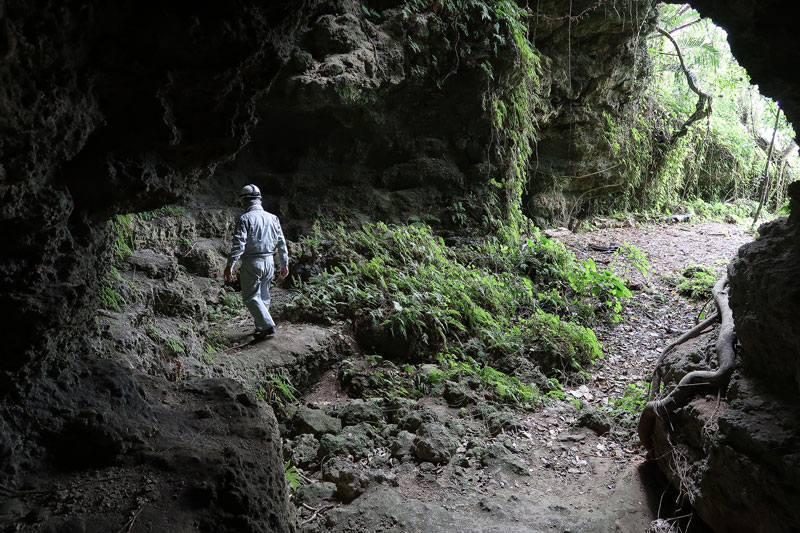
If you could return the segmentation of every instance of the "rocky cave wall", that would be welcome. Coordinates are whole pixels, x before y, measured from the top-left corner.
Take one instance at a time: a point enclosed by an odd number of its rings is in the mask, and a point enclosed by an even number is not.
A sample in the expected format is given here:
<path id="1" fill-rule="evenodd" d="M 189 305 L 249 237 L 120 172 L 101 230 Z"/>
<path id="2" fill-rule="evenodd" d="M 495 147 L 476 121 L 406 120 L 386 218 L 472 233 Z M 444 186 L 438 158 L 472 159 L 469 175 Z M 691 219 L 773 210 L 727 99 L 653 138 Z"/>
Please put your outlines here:
<path id="1" fill-rule="evenodd" d="M 96 361 L 84 336 L 96 309 L 95 292 L 110 263 L 112 235 L 105 223 L 110 214 L 148 209 L 188 197 L 200 182 L 199 202 L 250 181 L 265 184 L 268 207 L 287 218 L 291 232 L 303 231 L 318 211 L 352 219 L 375 217 L 402 223 L 414 217 L 456 226 L 462 209 L 471 224 L 481 225 L 497 163 L 486 149 L 494 136 L 483 98 L 487 79 L 477 61 L 447 59 L 440 37 L 421 17 L 405 23 L 398 15 L 399 1 L 369 3 L 381 16 L 368 16 L 355 1 L 287 2 L 270 7 L 240 0 L 222 10 L 191 4 L 54 3 L 17 0 L 0 3 L 0 235 L 4 252 L 0 265 L 0 307 L 5 348 L 0 364 L 0 446 L 3 484 L 14 485 L 38 469 L 142 467 L 180 488 L 182 481 L 169 464 L 223 465 L 187 471 L 198 480 L 179 505 L 203 509 L 192 516 L 208 527 L 290 529 L 272 416 L 217 380 L 187 387 L 153 380 L 113 361 Z M 559 2 L 540 2 L 531 34 L 545 57 L 537 111 L 539 139 L 527 196 L 530 214 L 554 216 L 567 207 L 554 191 L 554 176 L 582 176 L 614 164 L 598 132 L 601 111 L 619 112 L 646 68 L 637 55 L 652 14 L 652 2 L 572 2 L 572 17 Z M 759 277 L 746 273 L 762 250 L 744 251 L 732 274 L 732 303 L 745 355 L 745 369 L 768 380 L 797 365 L 797 315 L 785 314 L 776 322 L 768 295 L 786 283 L 797 264 L 797 217 L 764 232 L 762 244 L 780 240 L 774 262 L 759 263 Z M 790 121 L 800 118 L 795 46 L 786 2 L 726 1 L 725 6 L 699 0 L 692 4 L 730 30 L 733 51 L 766 93 L 779 99 Z M 246 456 L 222 446 L 202 457 L 153 454 L 155 450 L 180 448 L 210 415 L 197 406 L 196 422 L 156 430 L 193 396 L 215 405 L 210 414 L 252 421 L 216 431 L 227 438 L 257 438 L 271 442 L 260 456 Z M 497 78 L 514 72 L 511 49 L 492 60 Z M 762 352 L 759 339 L 779 333 L 784 343 Z M 259 487 L 256 498 L 244 498 L 234 485 Z M 567 188 L 578 194 L 593 184 L 574 180 Z M 780 385 L 790 391 L 795 384 L 781 375 Z M 407 38 L 424 47 L 414 53 Z M 761 365 L 764 357 L 781 363 Z"/>
<path id="2" fill-rule="evenodd" d="M 212 380 L 187 387 L 152 379 L 116 361 L 98 361 L 86 338 L 94 321 L 98 280 L 108 274 L 114 237 L 106 223 L 111 214 L 150 209 L 181 198 L 247 142 L 247 134 L 257 122 L 255 103 L 280 69 L 281 47 L 294 22 L 297 7 L 291 2 L 269 5 L 246 1 L 226 4 L 224 10 L 193 3 L 55 2 L 20 1 L 0 2 L 0 232 L 3 254 L 0 264 L 0 326 L 5 343 L 0 365 L 0 457 L 0 477 L 5 488 L 19 486 L 20 481 L 50 490 L 57 475 L 102 468 L 113 477 L 147 472 L 159 491 L 173 487 L 175 494 L 150 494 L 164 506 L 146 511 L 157 525 L 183 515 L 183 527 L 204 527 L 210 530 L 287 530 L 291 528 L 275 420 L 269 409 L 251 403 L 223 380 Z M 107 520 L 125 524 L 124 509 L 135 495 L 109 491 L 104 497 L 122 499 Z M 92 516 L 77 524 L 52 526 L 107 530 L 103 516 Z M 191 445 L 200 431 L 217 436 L 200 448 Z M 34 473 L 50 469 L 53 477 L 37 481 Z M 258 440 L 256 452 L 235 442 Z M 196 424 L 215 422 L 205 431 Z M 206 403 L 208 412 L 192 412 Z M 249 485 L 251 494 L 239 493 Z"/>
<path id="3" fill-rule="evenodd" d="M 297 30 L 289 61 L 258 107 L 262 119 L 240 156 L 217 173 L 219 182 L 207 190 L 207 199 L 215 190 L 233 190 L 247 182 L 259 183 L 266 194 L 266 205 L 280 216 L 291 236 L 308 228 L 310 221 L 321 216 L 336 220 L 378 219 L 400 223 L 422 219 L 443 231 L 487 227 L 487 220 L 498 217 L 491 180 L 502 181 L 503 165 L 494 153 L 499 133 L 491 128 L 490 93 L 499 84 L 514 82 L 509 77 L 518 61 L 507 34 L 502 42 L 490 39 L 496 18 L 483 19 L 479 5 L 469 8 L 465 31 L 439 24 L 429 11 L 404 15 L 402 2 L 368 2 L 377 15 L 366 15 L 358 1 L 319 3 Z M 644 39 L 654 25 L 655 10 L 653 2 L 635 2 L 618 9 L 606 2 L 576 1 L 571 9 L 562 2 L 546 1 L 528 7 L 528 32 L 543 61 L 536 97 L 537 146 L 530 162 L 524 210 L 540 224 L 567 219 L 572 200 L 610 175 L 604 171 L 617 165 L 604 135 L 604 112 L 621 118 L 625 105 L 637 94 L 650 67 Z M 482 64 L 488 61 L 493 69 L 490 77 Z M 444 20 L 454 19 L 453 14 L 442 13 Z"/>

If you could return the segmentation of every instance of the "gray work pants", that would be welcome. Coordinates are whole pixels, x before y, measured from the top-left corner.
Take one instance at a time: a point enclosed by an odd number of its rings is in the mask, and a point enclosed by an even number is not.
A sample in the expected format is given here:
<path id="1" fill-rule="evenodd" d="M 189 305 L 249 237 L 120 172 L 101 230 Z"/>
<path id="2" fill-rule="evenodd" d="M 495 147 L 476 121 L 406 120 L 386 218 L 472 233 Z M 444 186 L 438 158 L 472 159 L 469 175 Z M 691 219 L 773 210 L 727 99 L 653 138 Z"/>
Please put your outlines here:
<path id="1" fill-rule="evenodd" d="M 273 328 L 275 324 L 269 312 L 270 302 L 270 283 L 274 275 L 274 263 L 272 255 L 267 256 L 243 258 L 240 271 L 241 290 L 243 302 L 253 317 L 257 329 Z"/>

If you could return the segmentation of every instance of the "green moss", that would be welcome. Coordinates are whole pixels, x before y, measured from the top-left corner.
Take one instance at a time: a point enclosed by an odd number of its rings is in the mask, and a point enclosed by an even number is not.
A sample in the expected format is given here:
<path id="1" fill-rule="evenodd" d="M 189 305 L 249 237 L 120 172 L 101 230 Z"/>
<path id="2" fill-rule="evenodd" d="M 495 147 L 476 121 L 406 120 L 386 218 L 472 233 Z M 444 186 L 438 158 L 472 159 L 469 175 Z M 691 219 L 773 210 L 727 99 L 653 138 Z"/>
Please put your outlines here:
<path id="1" fill-rule="evenodd" d="M 522 215 L 521 204 L 522 193 L 527 179 L 527 166 L 536 138 L 536 106 L 541 100 L 538 92 L 540 87 L 541 57 L 528 38 L 528 11 L 512 0 L 406 0 L 402 9 L 405 20 L 423 17 L 431 33 L 429 48 L 424 55 L 421 45 L 408 36 L 407 47 L 414 63 L 410 69 L 413 75 L 433 80 L 440 89 L 449 77 L 460 70 L 469 69 L 486 79 L 486 92 L 483 96 L 485 114 L 493 129 L 491 152 L 498 169 L 487 174 L 477 199 L 487 212 L 480 221 L 483 226 L 509 243 L 515 242 L 528 227 L 529 221 Z M 467 219 L 457 208 L 450 213 L 457 225 L 466 225 Z"/>
<path id="2" fill-rule="evenodd" d="M 700 300 L 705 300 L 711 298 L 713 287 L 717 280 L 717 275 L 714 268 L 709 266 L 693 264 L 685 268 L 682 272 L 683 280 L 678 284 L 677 289 L 679 293 L 690 298 Z"/>
<path id="3" fill-rule="evenodd" d="M 134 254 L 133 253 L 132 215 L 129 214 L 125 215 L 117 215 L 108 222 L 109 226 L 116 236 L 113 246 L 115 260 L 120 261 Z"/>
<path id="4" fill-rule="evenodd" d="M 184 207 L 177 205 L 167 205 L 154 210 L 136 213 L 136 216 L 140 219 L 146 221 L 157 219 L 157 218 L 172 217 L 178 218 L 186 216 L 186 211 Z"/>

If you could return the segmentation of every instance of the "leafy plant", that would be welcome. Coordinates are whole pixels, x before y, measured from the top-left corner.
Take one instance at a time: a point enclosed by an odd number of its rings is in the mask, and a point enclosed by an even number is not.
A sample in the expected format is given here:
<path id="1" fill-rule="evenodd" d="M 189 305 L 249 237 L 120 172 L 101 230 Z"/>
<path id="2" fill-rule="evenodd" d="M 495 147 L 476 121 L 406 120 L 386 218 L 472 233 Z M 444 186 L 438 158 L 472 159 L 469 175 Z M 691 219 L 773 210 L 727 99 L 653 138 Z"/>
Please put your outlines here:
<path id="1" fill-rule="evenodd" d="M 682 271 L 683 280 L 678 284 L 677 289 L 679 293 L 692 299 L 703 300 L 710 298 L 712 295 L 712 290 L 717 280 L 717 276 L 713 267 L 702 265 L 692 264 Z"/>
<path id="2" fill-rule="evenodd" d="M 621 270 L 627 275 L 631 268 L 637 271 L 646 278 L 649 277 L 649 270 L 650 266 L 646 256 L 643 251 L 636 246 L 626 242 L 614 252 L 614 257 L 611 266 L 613 270 Z"/>
<path id="3" fill-rule="evenodd" d="M 136 216 L 143 221 L 147 221 L 165 217 L 174 217 L 178 218 L 186 216 L 186 211 L 184 207 L 177 205 L 167 205 L 154 210 L 136 213 Z"/>
<path id="4" fill-rule="evenodd" d="M 650 382 L 642 382 L 628 384 L 622 397 L 613 400 L 613 410 L 622 410 L 637 415 L 642 411 L 649 398 Z"/>
<path id="5" fill-rule="evenodd" d="M 298 403 L 298 398 L 296 397 L 297 389 L 291 383 L 287 375 L 271 373 L 267 375 L 268 382 L 260 390 L 264 400 L 270 403 L 276 403 L 282 407 L 289 403 Z"/>
<path id="6" fill-rule="evenodd" d="M 121 312 L 123 307 L 128 306 L 127 302 L 123 296 L 113 288 L 108 280 L 102 280 L 97 292 L 97 299 L 101 307 L 118 312 Z"/>
<path id="7" fill-rule="evenodd" d="M 620 279 L 609 269 L 598 271 L 592 258 L 582 261 L 583 269 L 570 274 L 569 279 L 572 286 L 577 292 L 584 293 L 588 292 L 599 299 L 601 303 L 609 309 L 611 313 L 610 318 L 613 323 L 621 320 L 620 312 L 622 308 L 622 299 L 631 297 L 631 292 Z"/>
<path id="8" fill-rule="evenodd" d="M 284 463 L 284 473 L 286 482 L 293 492 L 302 484 L 302 479 L 299 472 L 295 466 L 291 465 L 291 460 L 286 460 Z"/>
<path id="9" fill-rule="evenodd" d="M 348 232 L 341 226 L 325 230 L 317 226 L 310 238 L 301 240 L 304 259 L 328 266 L 299 285 L 299 290 L 287 306 L 289 311 L 315 317 L 319 320 L 348 319 L 385 331 L 396 339 L 410 342 L 420 355 L 435 353 L 440 346 L 457 346 L 474 341 L 497 357 L 514 353 L 527 355 L 531 346 L 556 352 L 555 359 L 579 365 L 589 361 L 599 353 L 599 345 L 590 330 L 540 310 L 535 283 L 553 283 L 534 266 L 546 264 L 558 273 L 560 289 L 582 300 L 595 299 L 591 289 L 582 287 L 579 295 L 570 286 L 568 278 L 591 280 L 569 260 L 571 256 L 540 236 L 530 242 L 528 252 L 492 240 L 481 246 L 453 251 L 425 225 L 391 226 L 379 223 L 364 225 L 360 230 Z M 550 265 L 554 257 L 559 266 Z"/>
<path id="10" fill-rule="evenodd" d="M 134 254 L 133 253 L 132 215 L 129 214 L 125 215 L 116 215 L 108 224 L 112 231 L 116 233 L 116 238 L 113 244 L 114 256 L 117 261 L 121 261 Z"/>

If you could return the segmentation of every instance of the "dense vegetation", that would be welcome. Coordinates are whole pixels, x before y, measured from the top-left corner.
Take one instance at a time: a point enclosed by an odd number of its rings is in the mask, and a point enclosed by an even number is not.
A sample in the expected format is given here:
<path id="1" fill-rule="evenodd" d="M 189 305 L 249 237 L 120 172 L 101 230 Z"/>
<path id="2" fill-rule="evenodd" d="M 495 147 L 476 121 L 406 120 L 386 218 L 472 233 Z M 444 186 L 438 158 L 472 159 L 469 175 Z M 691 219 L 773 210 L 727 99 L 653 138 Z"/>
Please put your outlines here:
<path id="1" fill-rule="evenodd" d="M 647 82 L 647 90 L 628 107 L 627 114 L 620 119 L 606 115 L 605 134 L 611 148 L 619 157 L 623 168 L 624 190 L 622 195 L 598 197 L 594 209 L 647 209 L 670 211 L 689 208 L 706 217 L 726 210 L 719 206 L 723 203 L 735 204 L 734 215 L 751 217 L 764 191 L 767 156 L 774 132 L 774 145 L 770 159 L 765 200 L 770 208 L 777 209 L 784 203 L 786 187 L 798 173 L 797 148 L 792 127 L 779 112 L 777 103 L 759 94 L 757 88 L 751 85 L 747 73 L 732 56 L 724 31 L 685 5 L 661 5 L 658 26 L 662 32 L 650 36 L 648 53 L 653 62 L 653 71 Z"/>
<path id="2" fill-rule="evenodd" d="M 421 220 L 403 227 L 369 223 L 357 229 L 324 221 L 299 243 L 300 288 L 288 311 L 299 318 L 320 322 L 343 321 L 349 323 L 363 348 L 374 351 L 369 384 L 374 395 L 381 391 L 413 396 L 426 387 L 408 381 L 417 373 L 399 368 L 437 361 L 440 370 L 427 385 L 435 385 L 454 377 L 479 376 L 527 402 L 538 392 L 522 392 L 522 381 L 495 368 L 514 372 L 520 357 L 533 363 L 550 378 L 565 378 L 603 354 L 591 328 L 596 319 L 618 321 L 622 300 L 631 294 L 612 269 L 600 269 L 591 261 L 579 262 L 561 246 L 548 240 L 523 216 L 520 206 L 537 133 L 536 113 L 543 60 L 527 38 L 529 13 L 511 1 L 409 0 L 403 9 L 406 17 L 426 16 L 445 53 L 415 60 L 413 75 L 441 86 L 462 61 L 475 63 L 487 78 L 485 110 L 495 131 L 490 149 L 497 170 L 486 178 L 490 187 L 474 191 L 451 208 L 451 225 L 467 236 L 478 226 L 487 232 L 483 237 L 455 240 L 450 246 Z M 760 198 L 763 172 L 777 104 L 759 96 L 729 52 L 723 32 L 685 6 L 662 6 L 658 33 L 651 35 L 648 53 L 655 67 L 644 91 L 617 118 L 605 113 L 604 134 L 611 150 L 621 161 L 623 193 L 590 198 L 591 210 L 690 210 L 702 217 L 751 217 Z M 795 171 L 791 125 L 778 123 L 771 172 L 770 206 L 780 207 L 786 183 Z M 621 251 L 630 264 L 641 267 L 646 261 L 630 247 Z M 701 298 L 707 286 L 705 278 L 685 290 L 687 295 Z M 498 66 L 510 52 L 516 67 L 501 75 Z M 407 44 L 412 53 L 420 53 L 421 47 L 410 38 Z M 470 215 L 482 204 L 482 221 Z M 554 385 L 540 380 L 541 388 Z M 367 9 L 367 17 L 379 16 Z"/>

